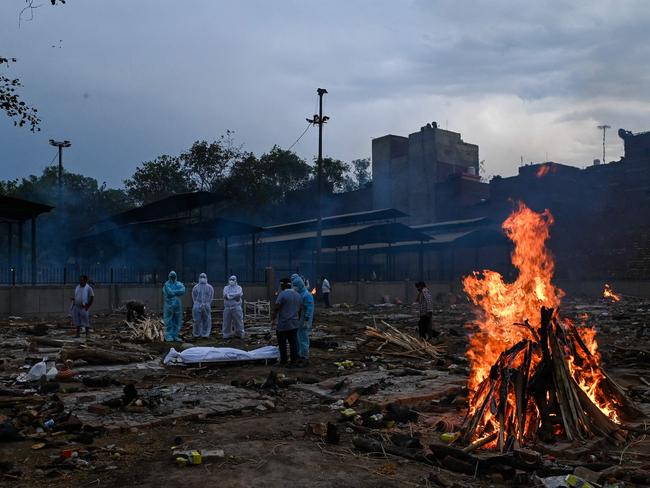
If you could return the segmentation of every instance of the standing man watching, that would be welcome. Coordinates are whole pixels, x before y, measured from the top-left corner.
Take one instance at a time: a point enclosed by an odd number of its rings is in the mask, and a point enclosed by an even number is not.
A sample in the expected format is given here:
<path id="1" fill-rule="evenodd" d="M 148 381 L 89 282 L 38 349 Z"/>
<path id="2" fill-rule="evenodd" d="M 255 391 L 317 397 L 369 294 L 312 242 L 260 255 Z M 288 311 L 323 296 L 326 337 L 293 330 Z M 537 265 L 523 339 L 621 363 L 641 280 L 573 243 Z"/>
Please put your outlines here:
<path id="1" fill-rule="evenodd" d="M 299 293 L 292 289 L 291 281 L 288 277 L 281 280 L 281 291 L 278 295 L 271 316 L 272 323 L 277 319 L 277 323 L 276 330 L 280 355 L 280 364 L 287 365 L 287 354 L 286 347 L 288 341 L 289 347 L 289 358 L 292 366 L 297 364 L 298 360 L 298 349 L 297 332 L 300 325 L 300 316 L 302 305 L 302 298 Z"/>
<path id="2" fill-rule="evenodd" d="M 321 276 L 321 291 L 323 298 L 324 303 L 326 308 L 331 308 L 330 301 L 331 285 L 329 281 L 324 277 L 326 276 Z"/>
<path id="3" fill-rule="evenodd" d="M 419 306 L 419 311 L 418 334 L 421 339 L 430 339 L 438 335 L 438 332 L 433 330 L 432 317 L 433 319 L 433 302 L 431 294 L 427 287 L 425 282 L 420 281 L 415 284 L 418 293 L 416 298 L 416 302 Z"/>
<path id="4" fill-rule="evenodd" d="M 85 275 L 80 275 L 79 282 L 75 289 L 74 296 L 71 300 L 71 312 L 73 325 L 77 328 L 76 337 L 80 337 L 81 328 L 85 329 L 86 338 L 89 334 L 89 311 L 94 299 L 94 292 L 92 288 L 88 283 L 88 277 Z"/>

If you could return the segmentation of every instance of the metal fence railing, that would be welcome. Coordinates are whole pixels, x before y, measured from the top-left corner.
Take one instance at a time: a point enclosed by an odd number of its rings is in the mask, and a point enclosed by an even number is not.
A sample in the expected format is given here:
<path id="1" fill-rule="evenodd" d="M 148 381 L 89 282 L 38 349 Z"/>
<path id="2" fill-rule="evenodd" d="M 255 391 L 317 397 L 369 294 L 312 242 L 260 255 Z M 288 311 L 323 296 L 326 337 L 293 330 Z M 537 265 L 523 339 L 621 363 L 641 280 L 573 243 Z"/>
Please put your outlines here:
<path id="1" fill-rule="evenodd" d="M 49 285 L 72 284 L 77 283 L 80 275 L 84 274 L 88 276 L 91 283 L 98 284 L 161 284 L 166 280 L 170 269 L 145 269 L 134 267 L 117 266 L 113 267 L 99 266 L 80 267 L 72 265 L 73 266 L 51 266 L 37 267 L 33 275 L 31 268 L 0 267 L 0 286 L 36 285 Z M 256 269 L 254 275 L 251 269 L 230 269 L 227 274 L 222 270 L 207 273 L 210 281 L 215 283 L 226 282 L 227 275 L 235 274 L 241 283 L 264 282 L 265 277 L 264 269 Z M 181 281 L 189 283 L 197 281 L 199 274 L 205 270 L 187 268 L 176 270 Z"/>

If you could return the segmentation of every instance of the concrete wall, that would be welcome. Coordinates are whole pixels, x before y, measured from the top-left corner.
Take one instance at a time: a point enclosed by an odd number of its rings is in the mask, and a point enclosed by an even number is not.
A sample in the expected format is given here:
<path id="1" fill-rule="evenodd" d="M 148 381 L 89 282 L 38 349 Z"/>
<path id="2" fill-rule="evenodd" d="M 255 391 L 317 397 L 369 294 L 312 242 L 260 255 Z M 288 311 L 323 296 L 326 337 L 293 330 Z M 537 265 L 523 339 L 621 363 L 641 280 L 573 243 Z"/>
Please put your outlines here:
<path id="1" fill-rule="evenodd" d="M 17 286 L 0 288 L 0 318 L 5 318 L 11 315 L 24 317 L 37 316 L 42 317 L 67 315 L 74 286 Z M 332 303 L 362 304 L 371 304 L 382 303 L 387 296 L 392 302 L 396 297 L 406 304 L 414 302 L 416 291 L 412 280 L 387 282 L 334 282 L 331 298 Z M 140 285 L 114 285 L 110 286 L 96 286 L 95 291 L 95 300 L 92 310 L 96 313 L 108 312 L 133 299 L 143 301 L 149 309 L 162 311 L 162 295 L 160 286 Z M 595 298 L 601 297 L 604 283 L 600 281 L 587 281 L 581 282 L 559 281 L 558 286 L 564 290 L 568 296 Z M 613 281 L 609 283 L 615 291 L 624 296 L 650 298 L 650 281 Z M 462 293 L 462 284 L 459 280 L 451 282 L 426 282 L 434 298 L 439 294 Z M 249 285 L 243 284 L 246 299 L 251 301 L 268 298 L 266 286 L 261 284 Z M 191 294 L 189 290 L 183 298 L 184 307 L 191 307 Z M 221 287 L 215 287 L 215 296 L 221 297 Z"/>
<path id="2" fill-rule="evenodd" d="M 51 286 L 21 286 L 0 288 L 0 318 L 12 315 L 24 317 L 37 316 L 63 316 L 69 313 L 70 300 L 74 292 L 74 285 L 55 285 Z M 96 313 L 109 312 L 130 300 L 138 300 L 144 302 L 148 309 L 162 311 L 163 303 L 161 286 L 143 285 L 109 285 L 94 287 L 95 299 L 91 310 Z M 252 301 L 266 298 L 267 293 L 265 285 L 256 285 L 248 286 L 244 283 L 245 293 L 245 299 Z M 182 298 L 184 307 L 192 306 L 191 287 Z M 215 297 L 220 298 L 222 287 L 215 286 Z"/>

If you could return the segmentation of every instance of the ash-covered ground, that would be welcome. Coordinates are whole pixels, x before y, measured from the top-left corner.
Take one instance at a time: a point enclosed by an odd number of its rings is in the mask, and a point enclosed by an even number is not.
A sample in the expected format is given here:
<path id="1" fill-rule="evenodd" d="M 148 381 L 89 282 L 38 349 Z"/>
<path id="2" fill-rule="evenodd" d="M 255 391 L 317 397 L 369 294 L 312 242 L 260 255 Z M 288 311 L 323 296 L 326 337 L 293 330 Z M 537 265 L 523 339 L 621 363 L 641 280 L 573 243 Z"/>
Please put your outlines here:
<path id="1" fill-rule="evenodd" d="M 253 363 L 166 367 L 161 362 L 170 344 L 133 342 L 121 312 L 92 318 L 93 331 L 89 338 L 76 339 L 68 318 L 53 320 L 12 318 L 0 321 L 0 484 L 8 486 L 185 486 L 262 487 L 285 486 L 304 487 L 503 486 L 550 486 L 551 480 L 573 472 L 591 483 L 642 486 L 650 480 L 650 440 L 645 439 L 643 418 L 619 445 L 599 438 L 575 444 L 558 439 L 556 443 L 528 445 L 518 456 L 479 450 L 466 455 L 475 472 L 466 472 L 467 463 L 454 463 L 429 445 L 446 445 L 441 435 L 459 431 L 466 413 L 468 364 L 464 354 L 475 311 L 463 298 L 449 297 L 435 305 L 434 325 L 442 334 L 432 342 L 443 352 L 438 360 L 410 351 L 368 340 L 366 326 L 385 327 L 382 320 L 407 334 L 415 335 L 417 319 L 409 306 L 341 306 L 317 312 L 309 366 L 288 369 L 275 364 Z M 622 301 L 563 299 L 562 315 L 594 323 L 605 369 L 646 414 L 650 414 L 650 302 L 625 296 Z M 192 340 L 190 323 L 183 330 L 189 344 L 254 348 L 276 342 L 265 324 L 248 327 L 249 339 L 222 342 L 214 326 L 211 340 Z M 45 356 L 62 371 L 65 357 L 77 357 L 80 349 L 88 355 L 72 362 L 72 377 L 27 383 L 16 381 Z M 171 447 L 181 450 L 213 451 L 199 466 L 178 466 Z M 457 457 L 462 446 L 451 443 L 448 454 Z"/>

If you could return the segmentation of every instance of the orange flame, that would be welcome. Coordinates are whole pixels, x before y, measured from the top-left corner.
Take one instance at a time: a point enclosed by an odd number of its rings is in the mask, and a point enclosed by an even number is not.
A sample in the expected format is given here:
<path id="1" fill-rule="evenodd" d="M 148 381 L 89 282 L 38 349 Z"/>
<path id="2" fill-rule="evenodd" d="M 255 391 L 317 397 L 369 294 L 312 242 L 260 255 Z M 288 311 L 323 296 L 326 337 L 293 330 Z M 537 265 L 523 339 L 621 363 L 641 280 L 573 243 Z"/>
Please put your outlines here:
<path id="1" fill-rule="evenodd" d="M 316 288 L 312 288 L 311 293 L 311 294 L 315 296 L 317 292 Z"/>
<path id="2" fill-rule="evenodd" d="M 557 308 L 565 292 L 552 284 L 555 263 L 552 255 L 546 245 L 554 219 L 548 209 L 541 213 L 536 213 L 520 202 L 517 209 L 501 224 L 506 235 L 515 245 L 511 256 L 512 262 L 519 274 L 513 283 L 507 283 L 501 274 L 490 270 L 475 273 L 463 279 L 463 286 L 470 299 L 480 310 L 481 314 L 474 324 L 478 330 L 470 335 L 467 355 L 470 362 L 470 372 L 468 386 L 470 393 L 470 414 L 474 413 L 484 395 L 476 389 L 489 374 L 492 367 L 503 352 L 525 339 L 535 341 L 533 330 L 539 328 L 540 307 Z M 582 340 L 593 356 L 585 355 L 569 359 L 571 373 L 576 382 L 598 407 L 613 420 L 617 420 L 615 406 L 610 404 L 599 386 L 604 374 L 598 368 L 599 358 L 594 329 L 582 327 L 577 329 Z M 531 360 L 531 375 L 541 362 L 542 356 L 538 351 L 533 353 Z M 496 432 L 499 428 L 498 420 L 488 412 L 486 416 L 486 426 L 490 421 Z M 534 428 L 534 414 L 525 419 L 526 431 Z M 565 329 L 569 324 L 558 317 L 558 323 Z M 509 396 L 508 403 L 514 409 L 516 399 Z"/>
<path id="3" fill-rule="evenodd" d="M 617 302 L 621 300 L 621 296 L 613 291 L 608 283 L 604 285 L 603 297 L 606 298 L 610 298 L 613 302 Z"/>
<path id="4" fill-rule="evenodd" d="M 535 174 L 537 178 L 541 178 L 551 173 L 555 173 L 556 169 L 556 166 L 552 163 L 547 163 L 542 165 L 537 169 L 536 174 Z"/>

